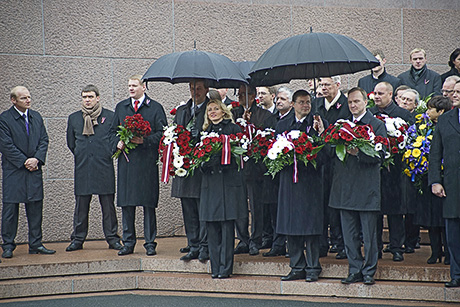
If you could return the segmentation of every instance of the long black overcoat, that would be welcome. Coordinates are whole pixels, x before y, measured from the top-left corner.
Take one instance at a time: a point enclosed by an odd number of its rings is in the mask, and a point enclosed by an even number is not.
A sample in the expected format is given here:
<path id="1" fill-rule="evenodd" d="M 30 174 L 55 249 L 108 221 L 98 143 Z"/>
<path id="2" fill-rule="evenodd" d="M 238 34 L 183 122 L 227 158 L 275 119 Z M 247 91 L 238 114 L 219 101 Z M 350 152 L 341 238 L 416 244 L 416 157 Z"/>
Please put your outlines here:
<path id="1" fill-rule="evenodd" d="M 434 183 L 438 183 L 443 184 L 447 197 L 443 199 L 443 214 L 444 218 L 460 218 L 460 136 L 459 109 L 456 108 L 439 117 L 436 127 L 431 145 L 431 149 L 429 159 L 429 177 L 428 182 L 430 186 Z M 441 168 L 443 162 L 443 172 Z"/>
<path id="2" fill-rule="evenodd" d="M 403 85 L 406 85 L 413 89 L 417 90 L 417 91 L 422 99 L 428 96 L 433 93 L 436 95 L 441 95 L 441 91 L 442 85 L 441 76 L 436 72 L 427 68 L 425 64 L 424 70 L 420 75 L 419 79 L 415 80 L 411 73 L 412 68 L 405 72 L 401 73 L 398 77 L 401 81 Z"/>
<path id="3" fill-rule="evenodd" d="M 329 202 L 329 206 L 333 208 L 357 211 L 380 211 L 381 194 L 380 185 L 380 166 L 382 161 L 382 157 L 370 157 L 359 151 L 358 156 L 348 155 L 346 163 L 341 162 L 336 156 L 334 159 L 334 171 L 331 192 Z M 357 124 L 370 124 L 373 128 L 375 134 L 386 137 L 386 131 L 384 123 L 374 117 L 373 117 L 369 110 Z M 349 120 L 353 119 L 350 116 Z"/>
<path id="4" fill-rule="evenodd" d="M 194 176 L 180 177 L 176 176 L 173 180 L 171 190 L 171 196 L 178 198 L 200 198 L 200 193 L 202 176 L 201 172 L 197 171 L 192 175 Z M 174 123 L 187 127 L 187 126 L 193 118 L 191 112 L 192 100 L 190 99 L 186 104 L 181 106 L 177 109 L 176 114 L 174 119 Z M 197 110 L 194 123 L 193 124 L 195 128 L 198 133 L 198 140 L 200 135 L 204 121 L 204 117 L 206 113 L 206 106 L 209 100 L 207 97 L 202 106 Z"/>
<path id="5" fill-rule="evenodd" d="M 157 102 L 146 95 L 145 99 L 137 111 L 145 120 L 149 121 L 152 130 L 150 135 L 144 138 L 144 143 L 137 146 L 134 150 L 130 150 L 128 155 L 129 163 L 122 153 L 118 160 L 117 193 L 117 205 L 122 207 L 125 206 L 134 206 L 157 207 L 159 195 L 159 175 L 157 163 L 159 142 L 163 132 L 163 127 L 167 125 L 166 115 L 162 106 Z M 118 126 L 123 124 L 126 116 L 131 116 L 135 114 L 130 98 L 117 103 L 114 116 L 110 130 L 110 140 L 113 154 L 116 150 L 116 146 L 119 140 L 117 134 Z"/>
<path id="6" fill-rule="evenodd" d="M 94 131 L 94 135 L 83 135 L 84 121 L 82 111 L 78 111 L 71 114 L 68 119 L 67 130 L 67 145 L 73 154 L 75 166 L 74 169 L 74 189 L 75 195 L 86 195 L 97 194 L 102 195 L 115 193 L 115 178 L 111 147 L 109 141 L 109 131 L 113 118 L 114 112 L 104 108 L 97 120 L 98 124 L 93 127 Z"/>
<path id="7" fill-rule="evenodd" d="M 280 172 L 277 221 L 276 226 L 276 233 L 288 235 L 322 235 L 324 210 L 323 201 L 324 194 L 322 181 L 323 169 L 321 158 L 326 153 L 319 151 L 317 160 L 318 164 L 316 169 L 310 162 L 307 166 L 302 162 L 298 161 L 298 183 L 293 183 L 293 177 L 294 165 L 285 168 Z M 312 136 L 317 133 L 313 128 L 313 117 L 311 112 L 306 118 L 299 129 L 296 128 L 296 122 L 295 113 L 291 112 L 288 116 L 279 121 L 276 127 L 276 133 L 280 134 L 286 131 L 297 130 L 303 131 Z"/>
<path id="8" fill-rule="evenodd" d="M 234 220 L 248 217 L 247 203 L 242 171 L 238 171 L 238 167 L 232 156 L 230 165 L 221 165 L 221 156 L 217 154 L 207 163 L 202 168 L 204 173 L 202 177 L 200 201 L 200 211 L 199 215 L 201 221 L 223 221 Z M 237 125 L 232 123 L 230 119 L 225 119 L 216 125 L 211 124 L 206 131 L 227 135 L 241 132 L 241 128 Z"/>
<path id="9" fill-rule="evenodd" d="M 360 87 L 366 91 L 368 93 L 373 92 L 376 85 L 381 82 L 387 82 L 391 84 L 393 88 L 393 91 L 401 85 L 402 83 L 400 79 L 394 76 L 387 73 L 385 68 L 384 72 L 377 78 L 377 79 L 373 77 L 372 72 L 368 75 L 361 78 L 358 82 L 358 87 Z"/>
<path id="10" fill-rule="evenodd" d="M 413 189 L 412 184 L 409 180 L 409 177 L 403 173 L 404 165 L 402 161 L 402 154 L 397 154 L 394 158 L 394 165 L 390 165 L 389 169 L 385 168 L 381 168 L 381 185 L 382 201 L 381 206 L 382 214 L 404 214 L 408 213 L 408 203 L 411 199 L 408 194 L 413 194 Z M 383 110 L 381 110 L 376 106 L 370 108 L 371 113 L 375 115 L 380 115 L 385 114 L 393 118 L 399 117 L 407 122 L 411 125 L 414 121 L 413 115 L 406 110 L 398 106 L 393 102 Z"/>
<path id="11" fill-rule="evenodd" d="M 38 112 L 28 109 L 29 129 L 29 135 L 27 135 L 25 121 L 16 110 L 14 106 L 0 114 L 0 152 L 2 153 L 3 189 L 3 203 L 26 203 L 43 200 L 43 186 L 42 167 L 45 163 L 49 140 L 41 115 Z M 38 159 L 38 170 L 31 172 L 25 168 L 24 163 L 29 158 L 34 158 Z"/>

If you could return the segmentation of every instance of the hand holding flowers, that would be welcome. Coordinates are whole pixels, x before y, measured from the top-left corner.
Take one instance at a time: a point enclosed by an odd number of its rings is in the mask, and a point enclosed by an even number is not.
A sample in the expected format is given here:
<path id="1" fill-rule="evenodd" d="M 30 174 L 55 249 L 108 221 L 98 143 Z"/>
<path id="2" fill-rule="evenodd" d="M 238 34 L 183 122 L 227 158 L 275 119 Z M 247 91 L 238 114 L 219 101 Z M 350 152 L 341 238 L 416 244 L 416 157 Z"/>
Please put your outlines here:
<path id="1" fill-rule="evenodd" d="M 151 131 L 150 123 L 142 118 L 142 114 L 137 113 L 132 116 L 127 116 L 124 120 L 124 125 L 117 126 L 119 129 L 116 134 L 120 137 L 120 141 L 124 143 L 124 146 L 121 150 L 120 147 L 112 157 L 118 159 L 122 151 L 127 161 L 129 162 L 127 155 L 129 152 L 129 150 L 135 149 L 138 145 L 143 143 L 143 137 L 150 135 Z"/>

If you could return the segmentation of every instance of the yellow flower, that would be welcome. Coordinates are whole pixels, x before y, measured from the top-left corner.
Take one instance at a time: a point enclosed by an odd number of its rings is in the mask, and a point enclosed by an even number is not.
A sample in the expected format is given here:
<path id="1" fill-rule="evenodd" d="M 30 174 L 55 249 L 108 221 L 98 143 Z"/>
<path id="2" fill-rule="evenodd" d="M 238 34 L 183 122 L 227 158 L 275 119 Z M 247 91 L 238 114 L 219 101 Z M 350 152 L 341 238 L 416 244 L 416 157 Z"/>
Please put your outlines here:
<path id="1" fill-rule="evenodd" d="M 419 129 L 422 130 L 426 129 L 426 124 L 423 124 L 419 126 Z"/>
<path id="2" fill-rule="evenodd" d="M 424 155 L 421 160 L 422 165 L 423 164 L 427 163 L 427 159 Z"/>
<path id="3" fill-rule="evenodd" d="M 422 142 L 416 141 L 417 142 L 413 143 L 413 146 L 416 147 L 420 147 L 422 144 Z"/>
<path id="4" fill-rule="evenodd" d="M 433 137 L 433 135 L 429 135 L 428 137 L 427 135 L 427 139 L 431 141 Z"/>
<path id="5" fill-rule="evenodd" d="M 404 168 L 404 172 L 407 176 L 411 177 L 410 170 L 406 168 L 405 170 Z"/>
<path id="6" fill-rule="evenodd" d="M 406 159 L 410 157 L 411 155 L 411 150 L 407 150 L 404 155 L 404 159 L 405 157 Z"/>
<path id="7" fill-rule="evenodd" d="M 417 114 L 415 117 L 417 120 L 422 118 L 422 114 Z"/>
<path id="8" fill-rule="evenodd" d="M 413 170 L 415 169 L 415 165 L 412 161 L 409 165 L 410 169 Z"/>
<path id="9" fill-rule="evenodd" d="M 423 142 L 425 138 L 423 137 L 425 136 L 417 136 L 416 141 L 417 142 Z"/>
<path id="10" fill-rule="evenodd" d="M 412 153 L 413 157 L 417 158 L 421 155 L 421 151 L 419 149 L 415 148 L 416 149 L 413 149 Z"/>

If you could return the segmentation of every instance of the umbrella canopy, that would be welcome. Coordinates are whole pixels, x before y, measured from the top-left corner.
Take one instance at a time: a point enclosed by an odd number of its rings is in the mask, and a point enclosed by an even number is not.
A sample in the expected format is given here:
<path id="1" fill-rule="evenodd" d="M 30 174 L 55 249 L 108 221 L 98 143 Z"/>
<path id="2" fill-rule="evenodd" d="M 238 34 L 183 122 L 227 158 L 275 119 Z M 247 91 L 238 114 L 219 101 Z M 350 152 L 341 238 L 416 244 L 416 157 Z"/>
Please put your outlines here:
<path id="1" fill-rule="evenodd" d="M 196 79 L 207 79 L 210 87 L 220 88 L 229 87 L 237 87 L 242 84 L 247 84 L 246 78 L 230 59 L 222 55 L 210 52 L 200 51 L 195 49 L 191 51 L 177 52 L 165 55 L 161 57 L 154 62 L 143 76 L 143 80 L 147 82 L 152 81 L 157 81 L 168 82 L 173 84 L 180 83 L 186 83 Z"/>
<path id="2" fill-rule="evenodd" d="M 256 62 L 249 73 L 252 84 L 269 86 L 282 83 L 287 83 L 294 79 L 306 79 L 318 77 L 327 77 L 337 75 L 353 73 L 364 70 L 370 69 L 381 64 L 370 51 L 355 40 L 343 35 L 327 33 L 308 33 L 284 39 L 275 44 L 265 51 L 262 55 Z"/>
<path id="3" fill-rule="evenodd" d="M 234 62 L 235 65 L 239 68 L 242 73 L 246 78 L 249 81 L 250 78 L 249 73 L 255 62 L 256 61 L 240 61 L 238 62 Z"/>

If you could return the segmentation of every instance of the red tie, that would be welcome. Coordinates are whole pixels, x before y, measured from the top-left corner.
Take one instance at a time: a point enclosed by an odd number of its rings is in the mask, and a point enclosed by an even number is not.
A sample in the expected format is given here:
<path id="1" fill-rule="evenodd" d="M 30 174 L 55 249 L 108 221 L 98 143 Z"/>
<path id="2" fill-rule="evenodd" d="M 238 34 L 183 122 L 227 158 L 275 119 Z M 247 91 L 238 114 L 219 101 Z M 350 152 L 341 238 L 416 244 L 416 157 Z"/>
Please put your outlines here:
<path id="1" fill-rule="evenodd" d="M 134 107 L 135 112 L 139 111 L 138 110 L 139 101 L 137 100 L 133 103 L 135 104 Z"/>

